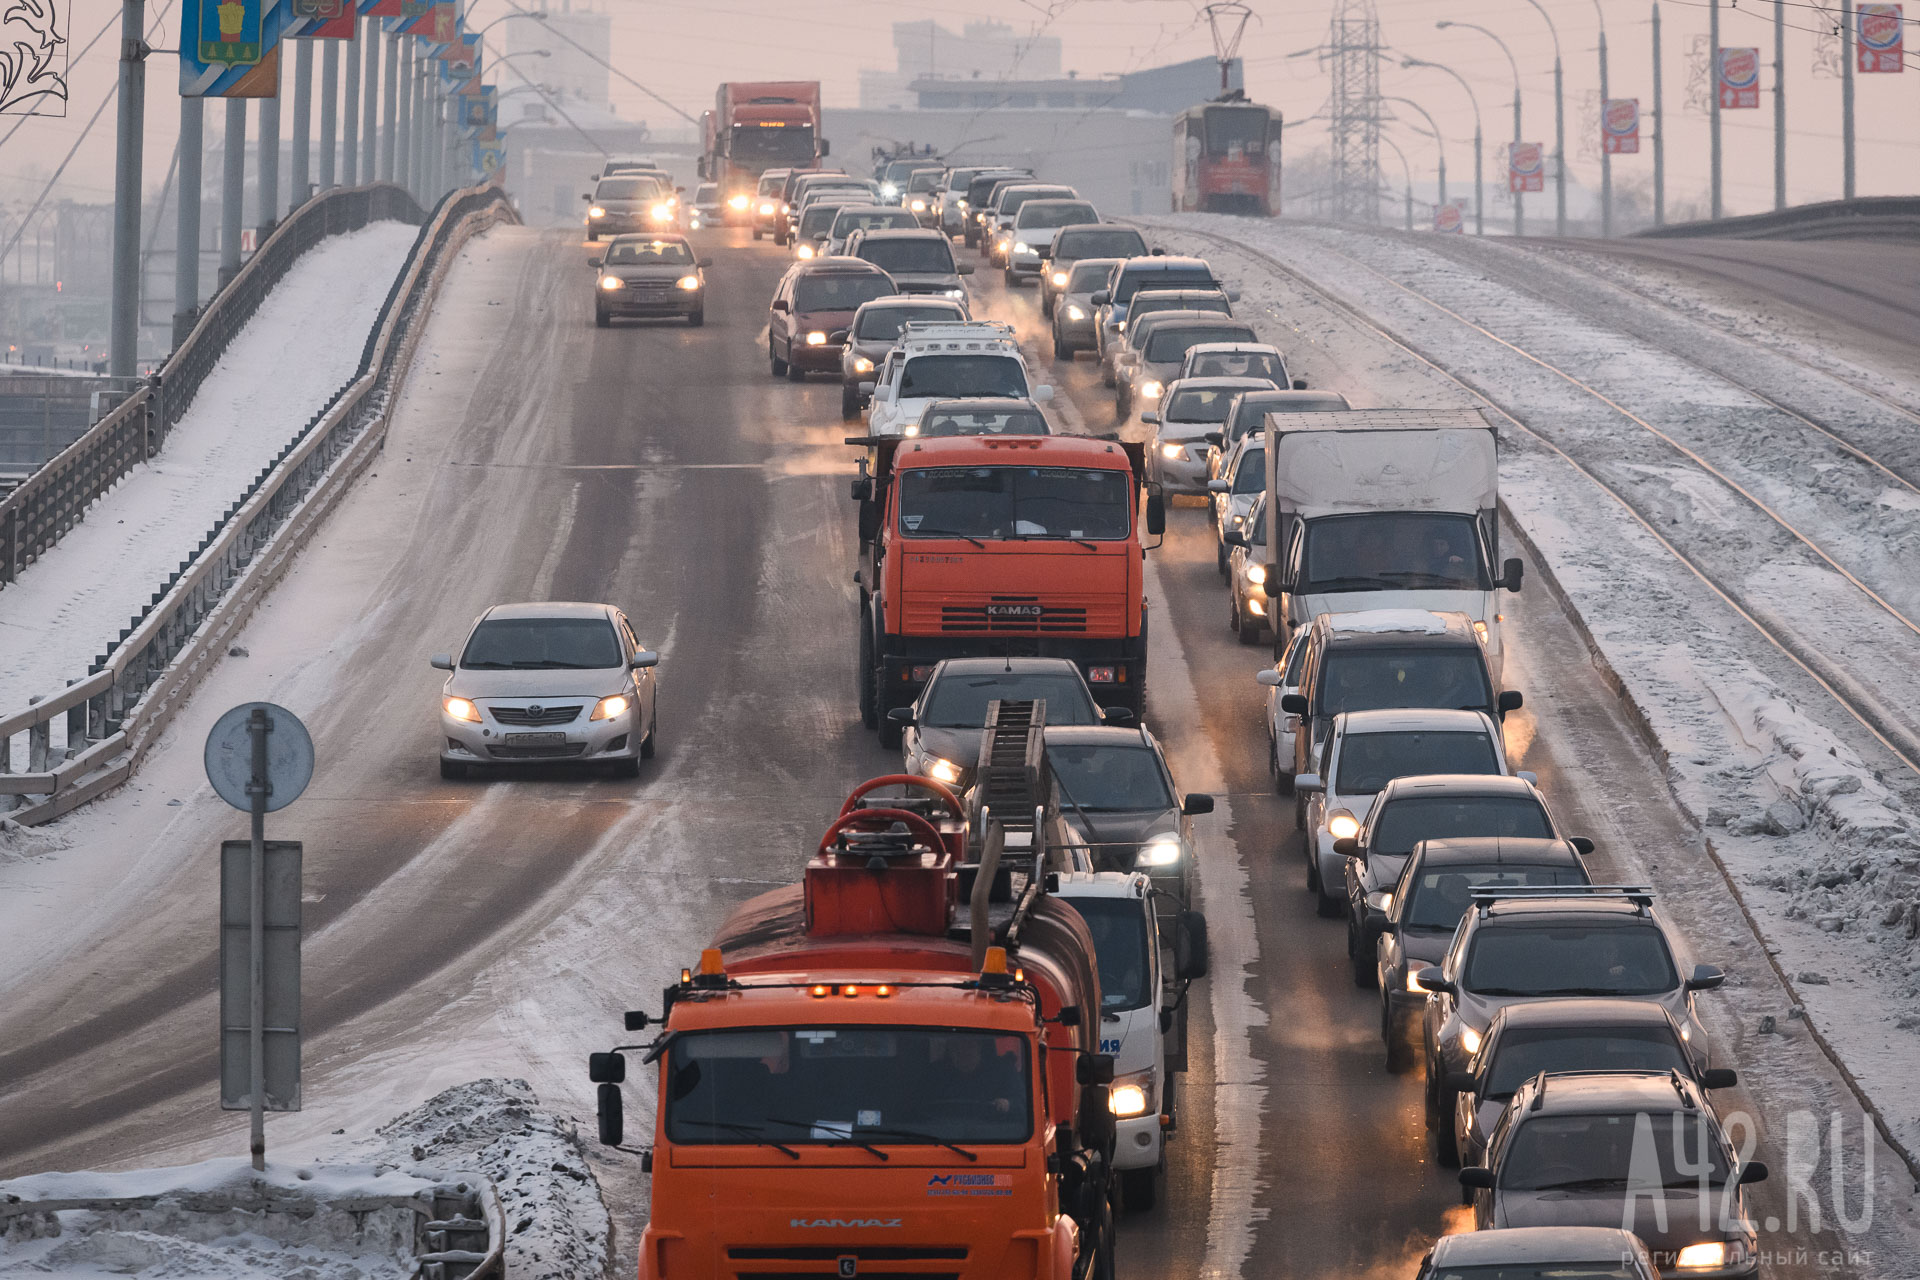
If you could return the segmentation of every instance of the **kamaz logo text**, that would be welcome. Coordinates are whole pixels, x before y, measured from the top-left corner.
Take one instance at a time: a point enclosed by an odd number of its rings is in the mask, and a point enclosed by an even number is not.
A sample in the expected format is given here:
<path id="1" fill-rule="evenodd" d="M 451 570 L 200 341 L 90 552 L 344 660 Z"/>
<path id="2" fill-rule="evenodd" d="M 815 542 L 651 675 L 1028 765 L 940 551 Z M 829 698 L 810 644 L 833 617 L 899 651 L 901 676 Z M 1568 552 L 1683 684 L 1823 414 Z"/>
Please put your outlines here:
<path id="1" fill-rule="evenodd" d="M 797 1219 L 790 1219 L 789 1226 L 793 1229 L 900 1228 L 904 1225 L 901 1219 Z"/>

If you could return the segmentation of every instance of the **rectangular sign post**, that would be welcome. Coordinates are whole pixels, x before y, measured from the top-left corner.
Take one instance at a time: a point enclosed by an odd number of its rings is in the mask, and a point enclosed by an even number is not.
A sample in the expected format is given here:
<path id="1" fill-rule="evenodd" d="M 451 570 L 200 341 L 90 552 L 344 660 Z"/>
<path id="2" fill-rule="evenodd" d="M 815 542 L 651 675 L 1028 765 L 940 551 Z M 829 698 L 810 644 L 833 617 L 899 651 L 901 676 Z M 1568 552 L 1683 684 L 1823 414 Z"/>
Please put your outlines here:
<path id="1" fill-rule="evenodd" d="M 1760 70 L 1759 48 L 1755 47 L 1723 47 L 1717 50 L 1715 79 L 1718 105 L 1722 109 L 1758 109 L 1760 92 L 1759 86 Z"/>
<path id="2" fill-rule="evenodd" d="M 1544 145 L 1537 142 L 1514 142 L 1509 144 L 1509 167 L 1508 180 L 1510 193 L 1539 192 L 1544 191 Z"/>
<path id="3" fill-rule="evenodd" d="M 1902 5 L 1894 3 L 1863 3 L 1858 6 L 1857 55 L 1857 70 L 1863 74 L 1903 72 L 1904 63 L 1903 14 Z"/>
<path id="4" fill-rule="evenodd" d="M 1603 126 L 1603 150 L 1605 154 L 1636 154 L 1639 150 L 1639 116 L 1637 99 L 1608 99 L 1603 102 L 1602 118 Z"/>

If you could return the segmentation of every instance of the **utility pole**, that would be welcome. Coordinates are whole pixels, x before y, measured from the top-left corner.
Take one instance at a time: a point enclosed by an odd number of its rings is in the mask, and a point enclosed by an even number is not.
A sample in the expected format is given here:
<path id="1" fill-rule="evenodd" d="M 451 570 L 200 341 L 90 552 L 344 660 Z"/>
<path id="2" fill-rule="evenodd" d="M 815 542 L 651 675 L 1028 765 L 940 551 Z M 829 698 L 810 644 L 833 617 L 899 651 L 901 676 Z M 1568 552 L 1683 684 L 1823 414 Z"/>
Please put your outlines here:
<path id="1" fill-rule="evenodd" d="M 145 86 L 144 61 L 146 56 L 144 0 L 123 0 L 118 88 L 111 332 L 109 351 L 109 373 L 115 377 L 132 377 L 136 370 L 140 284 L 140 250 Z"/>
<path id="2" fill-rule="evenodd" d="M 226 100 L 220 269 L 217 287 L 224 287 L 238 272 L 240 265 L 240 243 L 243 215 L 247 99 L 229 96 Z"/>
<path id="3" fill-rule="evenodd" d="M 1855 109 L 1854 81 L 1856 56 L 1854 46 L 1856 20 L 1852 0 L 1842 0 L 1841 8 L 1842 18 L 1841 50 L 1842 72 L 1843 192 L 1843 199 L 1853 199 L 1856 194 Z"/>
<path id="4" fill-rule="evenodd" d="M 1611 238 L 1613 231 L 1613 191 L 1611 169 L 1611 154 L 1607 149 L 1603 136 L 1601 153 L 1602 197 L 1602 238 Z M 1602 131 L 1605 135 L 1604 117 L 1609 96 L 1608 50 L 1603 11 L 1599 0 L 1595 0 L 1596 11 L 1600 19 L 1598 50 L 1601 106 L 1603 122 Z"/>
<path id="5" fill-rule="evenodd" d="M 1555 114 L 1556 196 L 1556 236 L 1563 238 L 1567 235 L 1566 166 L 1564 147 L 1564 114 L 1563 71 L 1560 56 L 1556 53 L 1554 68 Z"/>
<path id="6" fill-rule="evenodd" d="M 204 98 L 182 95 L 180 101 L 179 156 L 179 192 L 177 206 L 175 292 L 172 345 L 177 348 L 189 331 L 199 304 L 199 265 L 201 241 L 201 207 L 202 199 Z"/>
<path id="7" fill-rule="evenodd" d="M 1774 119 L 1775 142 L 1774 169 L 1775 210 L 1784 209 L 1787 203 L 1786 186 L 1786 92 L 1784 72 L 1785 50 L 1785 0 L 1775 0 Z"/>
<path id="8" fill-rule="evenodd" d="M 1652 84 L 1654 129 L 1652 141 L 1653 157 L 1654 209 L 1654 226 L 1665 225 L 1664 195 L 1665 181 L 1663 91 L 1661 53 L 1661 15 L 1658 0 L 1654 0 L 1652 7 Z"/>
<path id="9" fill-rule="evenodd" d="M 336 160 L 338 148 L 338 129 L 337 98 L 339 86 L 339 40 L 327 39 L 323 47 L 321 80 L 322 90 L 320 121 L 320 156 L 318 183 L 322 190 L 331 189 L 336 183 Z"/>
<path id="10" fill-rule="evenodd" d="M 1717 221 L 1722 215 L 1722 151 L 1720 94 L 1721 66 L 1719 24 L 1719 0 L 1709 0 L 1710 162 L 1710 218 Z"/>
<path id="11" fill-rule="evenodd" d="M 311 180 L 311 148 L 313 57 L 313 40 L 302 38 L 295 41 L 295 77 L 293 111 L 293 128 L 289 209 L 298 208 L 309 197 Z"/>

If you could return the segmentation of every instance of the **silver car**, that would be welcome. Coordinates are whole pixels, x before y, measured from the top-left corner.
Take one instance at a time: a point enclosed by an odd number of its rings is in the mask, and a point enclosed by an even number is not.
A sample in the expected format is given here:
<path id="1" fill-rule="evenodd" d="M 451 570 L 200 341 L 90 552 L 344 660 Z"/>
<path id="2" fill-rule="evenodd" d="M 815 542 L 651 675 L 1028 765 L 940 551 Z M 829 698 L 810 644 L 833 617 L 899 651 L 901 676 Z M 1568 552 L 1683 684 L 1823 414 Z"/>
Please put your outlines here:
<path id="1" fill-rule="evenodd" d="M 1148 474 L 1170 494 L 1208 495 L 1206 467 L 1209 434 L 1219 430 L 1230 402 L 1241 392 L 1272 386 L 1263 379 L 1231 378 L 1196 378 L 1168 383 L 1155 406 L 1143 412 L 1140 419 L 1153 428 L 1149 446 Z"/>
<path id="2" fill-rule="evenodd" d="M 577 761 L 605 764 L 622 776 L 637 776 L 641 759 L 654 757 L 657 743 L 655 670 L 660 655 L 639 645 L 623 612 L 607 604 L 558 602 L 496 605 L 478 618 L 459 655 L 434 654 L 430 665 L 450 673 L 441 692 L 441 777 L 459 779 L 478 766 L 528 762 Z"/>
<path id="3" fill-rule="evenodd" d="M 869 400 L 859 392 L 861 383 L 875 378 L 875 371 L 895 344 L 905 324 L 916 322 L 964 321 L 970 318 L 964 301 L 924 296 L 890 295 L 861 304 L 845 334 L 841 360 L 842 387 L 842 420 L 854 420 Z"/>
<path id="4" fill-rule="evenodd" d="M 1054 359 L 1071 361 L 1079 350 L 1097 351 L 1097 328 L 1091 296 L 1093 292 L 1104 288 L 1112 270 L 1122 260 L 1115 258 L 1082 259 L 1060 274 L 1064 277 L 1059 284 L 1051 312 Z"/>

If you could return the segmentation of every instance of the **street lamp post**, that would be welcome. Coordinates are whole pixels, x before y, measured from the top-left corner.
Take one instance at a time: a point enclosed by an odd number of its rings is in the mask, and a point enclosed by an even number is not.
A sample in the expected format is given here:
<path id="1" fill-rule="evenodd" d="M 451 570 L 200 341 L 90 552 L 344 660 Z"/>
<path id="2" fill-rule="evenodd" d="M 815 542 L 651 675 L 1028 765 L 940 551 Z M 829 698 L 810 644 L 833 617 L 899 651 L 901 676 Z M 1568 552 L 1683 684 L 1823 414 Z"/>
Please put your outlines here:
<path id="1" fill-rule="evenodd" d="M 1469 82 L 1456 71 L 1442 64 L 1411 56 L 1403 57 L 1402 67 L 1425 67 L 1442 71 L 1454 77 L 1469 97 L 1475 116 L 1474 150 L 1475 214 L 1475 235 L 1484 235 L 1484 190 L 1482 173 L 1483 142 L 1480 111 L 1476 96 Z"/>
<path id="2" fill-rule="evenodd" d="M 1426 109 L 1410 99 L 1399 96 L 1383 96 L 1382 100 L 1402 104 L 1412 108 L 1420 113 L 1427 122 L 1434 138 L 1437 152 L 1437 203 L 1443 205 L 1447 202 L 1446 170 L 1443 138 L 1434 119 Z"/>
<path id="3" fill-rule="evenodd" d="M 1441 20 L 1436 22 L 1436 28 L 1443 29 L 1455 26 L 1476 31 L 1493 39 L 1507 57 L 1514 80 L 1513 113 L 1513 142 L 1520 143 L 1523 135 L 1521 84 L 1516 62 L 1509 48 L 1501 37 L 1489 29 L 1475 24 Z M 1517 238 L 1524 234 L 1524 220 L 1523 199 L 1521 193 L 1513 191 L 1514 205 L 1514 233 Z"/>
<path id="4" fill-rule="evenodd" d="M 1411 184 L 1411 171 L 1405 154 L 1391 138 L 1382 132 L 1380 140 L 1389 147 L 1401 161 L 1403 168 L 1403 181 L 1405 185 L 1405 229 L 1410 232 L 1414 231 L 1414 219 L 1413 212 L 1414 202 Z"/>
<path id="5" fill-rule="evenodd" d="M 1564 114 L 1563 67 L 1556 25 L 1540 0 L 1528 0 L 1548 24 L 1555 50 L 1554 68 L 1556 191 L 1556 236 L 1566 236 L 1566 167 L 1564 151 Z"/>
<path id="6" fill-rule="evenodd" d="M 1611 155 L 1606 146 L 1605 112 L 1609 94 L 1608 52 L 1604 13 L 1601 0 L 1593 0 L 1599 22 L 1598 52 L 1602 122 L 1601 172 L 1602 178 L 1602 236 L 1609 239 L 1613 233 L 1613 192 L 1611 174 Z"/>

